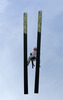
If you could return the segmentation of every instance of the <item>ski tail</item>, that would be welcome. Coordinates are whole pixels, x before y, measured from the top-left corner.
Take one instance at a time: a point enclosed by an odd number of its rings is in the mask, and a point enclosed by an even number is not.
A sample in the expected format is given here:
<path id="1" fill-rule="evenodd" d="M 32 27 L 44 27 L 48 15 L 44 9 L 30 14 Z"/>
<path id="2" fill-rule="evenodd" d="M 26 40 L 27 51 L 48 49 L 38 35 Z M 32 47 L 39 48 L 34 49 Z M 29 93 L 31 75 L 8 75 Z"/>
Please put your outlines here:
<path id="1" fill-rule="evenodd" d="M 27 67 L 28 69 L 27 64 L 27 13 L 24 13 L 24 94 L 28 94 L 28 70 Z"/>
<path id="2" fill-rule="evenodd" d="M 39 77 L 40 65 L 40 52 L 41 40 L 41 30 L 42 18 L 42 11 L 39 11 L 38 14 L 38 28 L 37 41 L 37 54 L 36 65 L 35 78 L 35 82 L 34 93 L 38 93 L 39 91 Z"/>

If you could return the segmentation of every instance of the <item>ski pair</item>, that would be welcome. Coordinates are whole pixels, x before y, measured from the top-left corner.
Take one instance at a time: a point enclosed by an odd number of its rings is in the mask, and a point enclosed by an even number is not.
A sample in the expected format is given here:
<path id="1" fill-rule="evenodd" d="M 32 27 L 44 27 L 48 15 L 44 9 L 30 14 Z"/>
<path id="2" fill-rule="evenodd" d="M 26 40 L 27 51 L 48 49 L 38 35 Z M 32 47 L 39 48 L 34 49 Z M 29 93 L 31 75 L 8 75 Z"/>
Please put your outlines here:
<path id="1" fill-rule="evenodd" d="M 39 78 L 40 64 L 40 53 L 41 39 L 41 31 L 42 17 L 42 11 L 39 11 L 38 14 L 38 26 L 37 39 L 37 55 L 36 64 L 35 77 L 35 82 L 34 93 L 38 93 L 39 91 Z M 27 13 L 24 13 L 24 94 L 28 94 L 28 73 L 27 60 Z"/>

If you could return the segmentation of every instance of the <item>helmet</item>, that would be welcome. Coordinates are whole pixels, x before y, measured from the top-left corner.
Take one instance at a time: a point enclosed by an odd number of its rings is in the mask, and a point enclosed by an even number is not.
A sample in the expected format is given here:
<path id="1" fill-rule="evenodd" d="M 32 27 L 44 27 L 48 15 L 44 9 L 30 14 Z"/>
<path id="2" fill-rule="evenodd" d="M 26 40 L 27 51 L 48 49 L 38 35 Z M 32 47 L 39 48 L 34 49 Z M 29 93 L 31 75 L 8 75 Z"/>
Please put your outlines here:
<path id="1" fill-rule="evenodd" d="M 36 46 L 33 50 L 35 50 L 33 51 L 37 50 Z"/>

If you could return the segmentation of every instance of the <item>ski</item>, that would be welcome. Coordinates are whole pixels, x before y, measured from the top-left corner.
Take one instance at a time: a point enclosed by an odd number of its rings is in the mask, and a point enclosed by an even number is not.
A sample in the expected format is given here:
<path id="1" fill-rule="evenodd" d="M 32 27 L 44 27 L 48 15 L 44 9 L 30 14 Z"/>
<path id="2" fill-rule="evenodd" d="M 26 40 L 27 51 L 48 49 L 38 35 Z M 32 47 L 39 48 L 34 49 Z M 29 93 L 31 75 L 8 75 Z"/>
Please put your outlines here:
<path id="1" fill-rule="evenodd" d="M 27 67 L 28 69 L 27 64 L 27 13 L 24 13 L 24 94 L 28 94 L 28 70 Z"/>
<path id="2" fill-rule="evenodd" d="M 41 30 L 42 18 L 42 11 L 39 11 L 38 14 L 38 27 L 37 40 L 37 52 L 36 65 L 35 78 L 35 82 L 34 93 L 38 93 L 39 91 L 39 77 L 40 65 L 40 51 L 41 39 Z"/>

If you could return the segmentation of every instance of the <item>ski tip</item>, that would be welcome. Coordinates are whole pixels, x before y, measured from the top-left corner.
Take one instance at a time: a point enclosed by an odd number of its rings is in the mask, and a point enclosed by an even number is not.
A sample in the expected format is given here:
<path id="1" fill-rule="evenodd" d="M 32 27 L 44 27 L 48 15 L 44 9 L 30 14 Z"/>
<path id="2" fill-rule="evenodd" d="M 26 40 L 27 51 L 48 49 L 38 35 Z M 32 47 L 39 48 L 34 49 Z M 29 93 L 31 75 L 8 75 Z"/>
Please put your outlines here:
<path id="1" fill-rule="evenodd" d="M 27 34 L 27 13 L 25 11 L 24 16 L 24 34 Z"/>
<path id="2" fill-rule="evenodd" d="M 27 12 L 24 12 L 24 15 L 27 15 Z"/>
<path id="3" fill-rule="evenodd" d="M 42 10 L 41 10 L 38 12 L 42 14 Z"/>
<path id="4" fill-rule="evenodd" d="M 41 32 L 41 28 L 42 18 L 42 11 L 39 11 L 38 16 L 38 32 L 42 33 Z"/>

